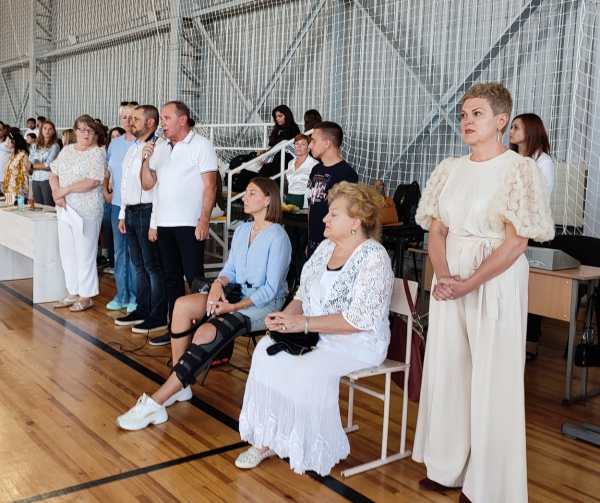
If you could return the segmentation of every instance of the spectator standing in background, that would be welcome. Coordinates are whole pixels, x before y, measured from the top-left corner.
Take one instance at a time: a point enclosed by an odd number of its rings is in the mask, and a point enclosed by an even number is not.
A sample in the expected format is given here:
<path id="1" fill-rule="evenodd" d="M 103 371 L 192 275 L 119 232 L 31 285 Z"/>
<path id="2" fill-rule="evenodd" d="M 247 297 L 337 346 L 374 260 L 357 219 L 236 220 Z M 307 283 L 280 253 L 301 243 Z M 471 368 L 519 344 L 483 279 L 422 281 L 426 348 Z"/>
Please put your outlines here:
<path id="1" fill-rule="evenodd" d="M 25 136 L 28 134 L 32 133 L 36 135 L 36 137 L 39 136 L 39 129 L 36 125 L 36 119 L 30 117 L 27 121 L 27 128 L 25 132 Z"/>
<path id="2" fill-rule="evenodd" d="M 12 152 L 8 145 L 8 131 L 9 127 L 7 125 L 0 121 L 0 180 L 4 180 L 5 171 L 7 162 L 10 157 Z"/>
<path id="3" fill-rule="evenodd" d="M 31 148 L 29 158 L 33 172 L 32 179 L 33 177 L 32 186 L 33 198 L 36 204 L 40 204 L 54 206 L 54 200 L 52 196 L 52 191 L 49 183 L 50 175 L 50 165 L 59 155 L 60 149 L 54 124 L 50 121 L 46 121 L 42 124 L 41 133 L 36 142 Z"/>

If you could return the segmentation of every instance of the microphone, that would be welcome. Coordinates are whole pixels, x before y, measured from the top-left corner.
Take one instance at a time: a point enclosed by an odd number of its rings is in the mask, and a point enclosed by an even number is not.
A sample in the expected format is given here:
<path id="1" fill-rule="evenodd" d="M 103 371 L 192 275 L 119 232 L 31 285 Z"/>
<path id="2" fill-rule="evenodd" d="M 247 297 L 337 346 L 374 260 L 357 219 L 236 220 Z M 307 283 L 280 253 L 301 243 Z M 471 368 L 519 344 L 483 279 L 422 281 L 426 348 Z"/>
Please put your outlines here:
<path id="1" fill-rule="evenodd" d="M 156 142 L 159 138 L 164 137 L 164 134 L 161 127 L 159 126 L 155 131 L 153 135 L 147 142 L 151 142 L 156 143 Z M 146 154 L 143 159 L 144 161 L 148 158 L 148 154 Z"/>

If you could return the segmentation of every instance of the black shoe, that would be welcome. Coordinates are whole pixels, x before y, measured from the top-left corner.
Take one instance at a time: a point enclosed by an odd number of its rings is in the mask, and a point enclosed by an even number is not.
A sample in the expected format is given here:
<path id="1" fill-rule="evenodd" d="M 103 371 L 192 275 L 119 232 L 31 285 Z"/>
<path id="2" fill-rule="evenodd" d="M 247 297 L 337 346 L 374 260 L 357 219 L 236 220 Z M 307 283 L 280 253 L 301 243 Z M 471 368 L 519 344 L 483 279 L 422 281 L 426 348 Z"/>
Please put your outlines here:
<path id="1" fill-rule="evenodd" d="M 168 324 L 165 322 L 159 322 L 148 319 L 136 325 L 132 329 L 133 333 L 141 334 L 145 334 L 153 332 L 162 331 L 166 330 L 168 328 Z"/>
<path id="2" fill-rule="evenodd" d="M 106 266 L 108 264 L 109 260 L 107 257 L 101 256 L 97 258 L 97 268 L 102 268 Z"/>
<path id="3" fill-rule="evenodd" d="M 115 324 L 120 326 L 124 326 L 137 325 L 145 321 L 145 317 L 142 316 L 138 313 L 134 311 L 126 316 L 115 319 Z"/>
<path id="4" fill-rule="evenodd" d="M 171 344 L 171 336 L 169 331 L 161 336 L 156 337 L 150 340 L 149 344 L 153 346 L 161 346 Z"/>

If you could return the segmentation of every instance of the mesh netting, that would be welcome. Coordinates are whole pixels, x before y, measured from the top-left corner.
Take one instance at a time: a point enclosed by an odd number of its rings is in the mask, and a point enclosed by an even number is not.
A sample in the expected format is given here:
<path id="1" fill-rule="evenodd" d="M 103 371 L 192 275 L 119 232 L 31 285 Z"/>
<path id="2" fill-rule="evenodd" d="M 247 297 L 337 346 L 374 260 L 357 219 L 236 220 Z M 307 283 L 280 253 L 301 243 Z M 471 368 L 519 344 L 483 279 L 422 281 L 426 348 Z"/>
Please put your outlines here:
<path id="1" fill-rule="evenodd" d="M 347 136 L 341 151 L 367 184 L 382 176 L 392 193 L 397 184 L 417 180 L 422 184 L 443 157 L 468 153 L 461 141 L 457 106 L 464 91 L 475 82 L 495 80 L 504 83 L 514 96 L 514 114 L 532 112 L 541 116 L 549 133 L 556 170 L 556 187 L 552 198 L 556 224 L 566 229 L 600 237 L 600 109 L 600 52 L 596 43 L 600 26 L 600 7 L 598 1 L 558 2 L 547 0 L 352 0 L 264 0 L 197 1 L 187 0 L 145 0 L 92 2 L 3 0 L 0 21 L 0 120 L 23 127 L 28 116 L 43 115 L 52 118 L 59 128 L 70 127 L 77 116 L 86 112 L 110 125 L 118 124 L 118 103 L 126 99 L 160 106 L 170 99 L 181 99 L 190 105 L 200 132 L 213 140 L 223 163 L 248 149 L 264 147 L 272 108 L 287 103 L 300 123 L 305 110 L 317 108 L 325 119 L 340 122 Z"/>

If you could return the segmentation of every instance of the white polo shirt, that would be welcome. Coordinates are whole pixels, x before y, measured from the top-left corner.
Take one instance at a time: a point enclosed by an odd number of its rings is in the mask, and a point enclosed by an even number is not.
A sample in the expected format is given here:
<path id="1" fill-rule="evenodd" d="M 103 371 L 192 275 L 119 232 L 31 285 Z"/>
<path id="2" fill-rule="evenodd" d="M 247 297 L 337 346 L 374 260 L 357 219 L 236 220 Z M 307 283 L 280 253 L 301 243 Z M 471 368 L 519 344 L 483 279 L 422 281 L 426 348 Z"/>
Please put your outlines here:
<path id="1" fill-rule="evenodd" d="M 141 181 L 142 151 L 147 142 L 136 139 L 133 144 L 126 153 L 122 166 L 121 197 L 121 202 L 119 215 L 119 219 L 124 219 L 126 206 L 154 203 L 154 199 L 155 187 L 147 191 L 142 189 Z M 156 229 L 156 216 L 153 208 L 150 225 L 151 228 Z M 167 142 L 164 138 L 159 137 L 157 141 L 157 145 Z"/>
<path id="2" fill-rule="evenodd" d="M 157 173 L 157 184 L 154 189 L 154 213 L 157 226 L 166 227 L 197 226 L 202 210 L 204 192 L 205 188 L 202 174 L 214 171 L 218 171 L 218 167 L 214 147 L 209 140 L 190 131 L 186 138 L 172 146 L 170 141 L 157 145 L 153 155 L 150 160 L 150 168 Z"/>

